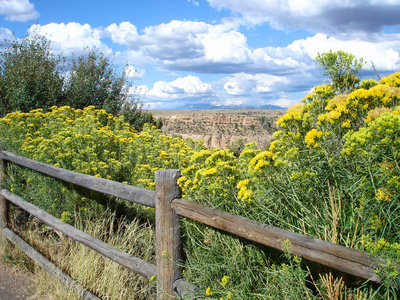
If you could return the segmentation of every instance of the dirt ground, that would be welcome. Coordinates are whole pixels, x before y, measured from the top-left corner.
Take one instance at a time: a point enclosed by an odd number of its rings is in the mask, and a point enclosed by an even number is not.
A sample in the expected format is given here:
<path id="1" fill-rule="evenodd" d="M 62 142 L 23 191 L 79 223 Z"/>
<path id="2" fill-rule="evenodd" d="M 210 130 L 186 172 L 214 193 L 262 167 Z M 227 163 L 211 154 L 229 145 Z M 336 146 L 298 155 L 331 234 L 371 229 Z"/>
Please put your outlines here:
<path id="1" fill-rule="evenodd" d="M 30 278 L 29 274 L 23 273 L 18 271 L 11 266 L 6 265 L 0 261 L 0 300 L 27 299 L 39 299 L 32 297 L 35 293 L 34 281 Z"/>

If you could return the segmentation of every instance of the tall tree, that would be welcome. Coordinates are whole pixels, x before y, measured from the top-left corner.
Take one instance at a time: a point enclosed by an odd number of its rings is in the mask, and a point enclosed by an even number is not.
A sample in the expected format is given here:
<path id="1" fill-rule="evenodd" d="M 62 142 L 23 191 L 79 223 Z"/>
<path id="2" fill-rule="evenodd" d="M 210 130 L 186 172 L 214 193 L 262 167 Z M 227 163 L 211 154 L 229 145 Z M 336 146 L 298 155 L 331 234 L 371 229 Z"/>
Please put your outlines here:
<path id="1" fill-rule="evenodd" d="M 136 129 L 140 131 L 143 127 L 145 123 L 155 125 L 156 123 L 151 113 L 143 110 L 143 102 L 132 94 L 133 86 L 132 82 L 126 75 L 125 71 L 119 74 L 117 68 L 109 58 L 97 50 L 90 50 L 81 54 L 77 59 L 73 59 L 71 71 L 65 86 L 65 104 L 69 105 L 76 108 L 83 108 L 92 105 L 97 108 L 104 109 L 109 113 L 116 115 L 123 115 L 130 124 Z"/>
<path id="2" fill-rule="evenodd" d="M 22 39 L 15 38 L 10 41 L 6 41 L 6 46 L 3 45 L 0 55 L 0 117 L 10 112 L 19 110 L 26 112 L 38 108 L 48 108 L 54 105 L 58 105 L 60 101 L 64 82 L 62 74 L 63 70 L 61 66 L 62 58 L 51 53 L 50 44 L 48 40 L 44 37 L 32 32 Z"/>
<path id="3" fill-rule="evenodd" d="M 72 68 L 65 87 L 65 100 L 67 104 L 76 108 L 83 108 L 92 105 L 100 109 L 104 109 L 109 113 L 116 115 L 120 112 L 124 103 L 130 100 L 130 95 L 129 91 L 132 86 L 132 82 L 127 79 L 125 72 L 119 75 L 116 67 L 109 58 L 102 53 L 96 50 L 90 50 L 87 52 L 85 51 L 82 55 L 72 61 Z"/>

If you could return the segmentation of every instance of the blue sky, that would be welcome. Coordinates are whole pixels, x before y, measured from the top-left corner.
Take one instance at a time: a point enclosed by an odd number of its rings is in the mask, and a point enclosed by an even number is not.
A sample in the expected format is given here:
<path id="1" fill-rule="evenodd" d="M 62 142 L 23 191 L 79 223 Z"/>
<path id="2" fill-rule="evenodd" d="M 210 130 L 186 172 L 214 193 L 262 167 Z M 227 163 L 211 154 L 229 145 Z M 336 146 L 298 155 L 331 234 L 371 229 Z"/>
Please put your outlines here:
<path id="1" fill-rule="evenodd" d="M 317 54 L 331 50 L 344 50 L 367 60 L 360 77 L 377 79 L 371 63 L 372 61 L 381 77 L 400 70 L 400 0 L 206 0 L 114 0 L 72 0 L 66 1 L 44 0 L 0 0 L 0 41 L 11 38 L 13 31 L 19 39 L 33 29 L 51 39 L 53 51 L 68 57 L 81 54 L 85 47 L 96 47 L 106 54 L 114 57 L 114 62 L 122 67 L 127 62 L 137 88 L 134 92 L 154 109 L 182 108 L 200 104 L 259 106 L 269 104 L 289 107 L 299 102 L 313 87 L 326 81 L 315 59 Z"/>

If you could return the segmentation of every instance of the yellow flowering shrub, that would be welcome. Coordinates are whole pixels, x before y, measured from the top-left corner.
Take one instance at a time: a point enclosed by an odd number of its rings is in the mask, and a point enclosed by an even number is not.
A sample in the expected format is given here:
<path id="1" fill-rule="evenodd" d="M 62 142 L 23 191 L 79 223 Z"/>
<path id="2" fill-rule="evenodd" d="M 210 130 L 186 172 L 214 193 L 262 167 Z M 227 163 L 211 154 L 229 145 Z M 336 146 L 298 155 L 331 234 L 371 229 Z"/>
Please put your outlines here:
<path id="1" fill-rule="evenodd" d="M 389 242 L 396 242 L 398 238 L 398 233 L 400 229 L 400 225 L 396 216 L 400 211 L 400 169 L 399 165 L 400 155 L 400 116 L 391 112 L 384 112 L 374 120 L 368 123 L 367 127 L 363 128 L 356 132 L 347 134 L 346 141 L 342 154 L 360 162 L 361 168 L 357 171 L 364 174 L 365 179 L 361 183 L 361 189 L 368 200 L 363 202 L 363 208 L 365 216 L 370 218 L 371 227 L 372 231 L 368 233 L 371 239 L 375 237 L 378 241 L 382 236 Z"/>
<path id="2" fill-rule="evenodd" d="M 328 85 L 316 86 L 312 93 L 304 98 L 302 104 L 294 106 L 277 122 L 282 129 L 274 134 L 274 139 L 267 150 L 259 152 L 248 161 L 248 174 L 241 176 L 238 199 L 242 199 L 248 189 L 251 193 L 252 202 L 262 202 L 269 209 L 279 207 L 267 199 L 273 198 L 291 212 L 287 218 L 287 223 L 274 219 L 275 224 L 324 238 L 326 233 L 315 231 L 313 227 L 307 225 L 317 223 L 319 212 L 331 205 L 327 200 L 332 198 L 332 191 L 336 191 L 340 197 L 342 214 L 353 218 L 348 220 L 348 229 L 353 230 L 356 237 L 361 238 L 359 219 L 363 222 L 363 233 L 374 233 L 384 237 L 390 242 L 394 242 L 395 230 L 400 230 L 399 225 L 393 226 L 394 217 L 399 208 L 398 203 L 400 142 L 398 136 L 400 125 L 398 121 L 400 91 L 398 84 L 400 73 L 396 73 L 382 79 L 379 83 L 373 80 L 367 80 L 360 83 L 358 88 L 349 94 L 334 95 L 332 87 Z M 351 245 L 350 241 L 339 233 L 342 243 L 347 246 Z M 250 179 L 251 186 L 244 185 Z"/>
<path id="3" fill-rule="evenodd" d="M 121 117 L 117 118 L 101 110 L 96 109 L 92 106 L 82 110 L 65 107 L 52 107 L 50 112 L 46 113 L 39 109 L 26 113 L 17 112 L 8 114 L 5 118 L 0 120 L 0 135 L 2 144 L 5 149 L 29 158 L 74 171 L 138 186 L 154 190 L 154 172 L 159 169 L 174 168 L 185 168 L 191 155 L 195 151 L 191 148 L 199 149 L 206 148 L 199 142 L 187 141 L 162 135 L 160 129 L 145 127 L 143 131 L 138 133 Z M 51 213 L 63 216 L 66 221 L 67 214 L 91 205 L 89 200 L 94 194 L 81 196 L 68 194 L 66 191 L 62 192 L 52 191 L 61 195 L 51 197 L 52 193 L 48 193 L 48 200 L 31 200 L 44 203 Z M 42 176 L 24 170 L 25 179 L 28 184 L 27 190 L 32 189 L 44 194 L 50 178 L 40 180 Z M 75 201 L 60 201 L 69 198 Z"/>
<path id="4" fill-rule="evenodd" d="M 222 204 L 226 208 L 236 204 L 237 186 L 241 171 L 238 165 L 237 159 L 231 151 L 227 149 L 222 150 L 216 149 L 208 149 L 194 153 L 191 157 L 187 168 L 182 170 L 182 177 L 178 182 L 183 190 L 184 195 L 188 198 L 210 206 L 214 206 Z"/>

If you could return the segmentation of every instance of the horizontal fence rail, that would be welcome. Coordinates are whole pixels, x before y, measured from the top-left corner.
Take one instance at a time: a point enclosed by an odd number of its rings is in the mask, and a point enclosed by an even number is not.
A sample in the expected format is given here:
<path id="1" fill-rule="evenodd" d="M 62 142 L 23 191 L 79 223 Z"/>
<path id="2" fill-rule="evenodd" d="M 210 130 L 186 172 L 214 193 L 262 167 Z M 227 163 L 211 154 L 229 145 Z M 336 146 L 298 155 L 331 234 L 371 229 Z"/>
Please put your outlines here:
<path id="1" fill-rule="evenodd" d="M 178 214 L 185 217 L 244 238 L 279 250 L 282 250 L 284 240 L 289 240 L 291 244 L 291 253 L 304 258 L 362 278 L 377 282 L 381 280 L 377 275 L 374 268 L 375 264 L 374 260 L 361 251 L 334 244 L 329 242 L 259 223 L 255 221 L 231 214 L 217 209 L 213 209 L 195 202 L 189 201 L 182 199 L 176 199 L 172 202 L 172 206 Z"/>
<path id="2" fill-rule="evenodd" d="M 78 229 L 70 225 L 63 223 L 62 221 L 34 205 L 23 200 L 19 197 L 4 189 L 0 193 L 8 200 L 21 208 L 65 235 L 87 246 L 106 257 L 114 261 L 128 269 L 148 279 L 156 275 L 156 266 L 128 254 Z"/>
<path id="3" fill-rule="evenodd" d="M 141 204 L 150 207 L 155 207 L 155 193 L 154 191 L 125 184 L 106 179 L 71 171 L 44 163 L 13 154 L 13 153 L 5 151 L 0 151 L 0 160 L 2 159 L 30 169 L 63 181 L 67 182 L 99 192 L 120 198 L 135 203 Z"/>

